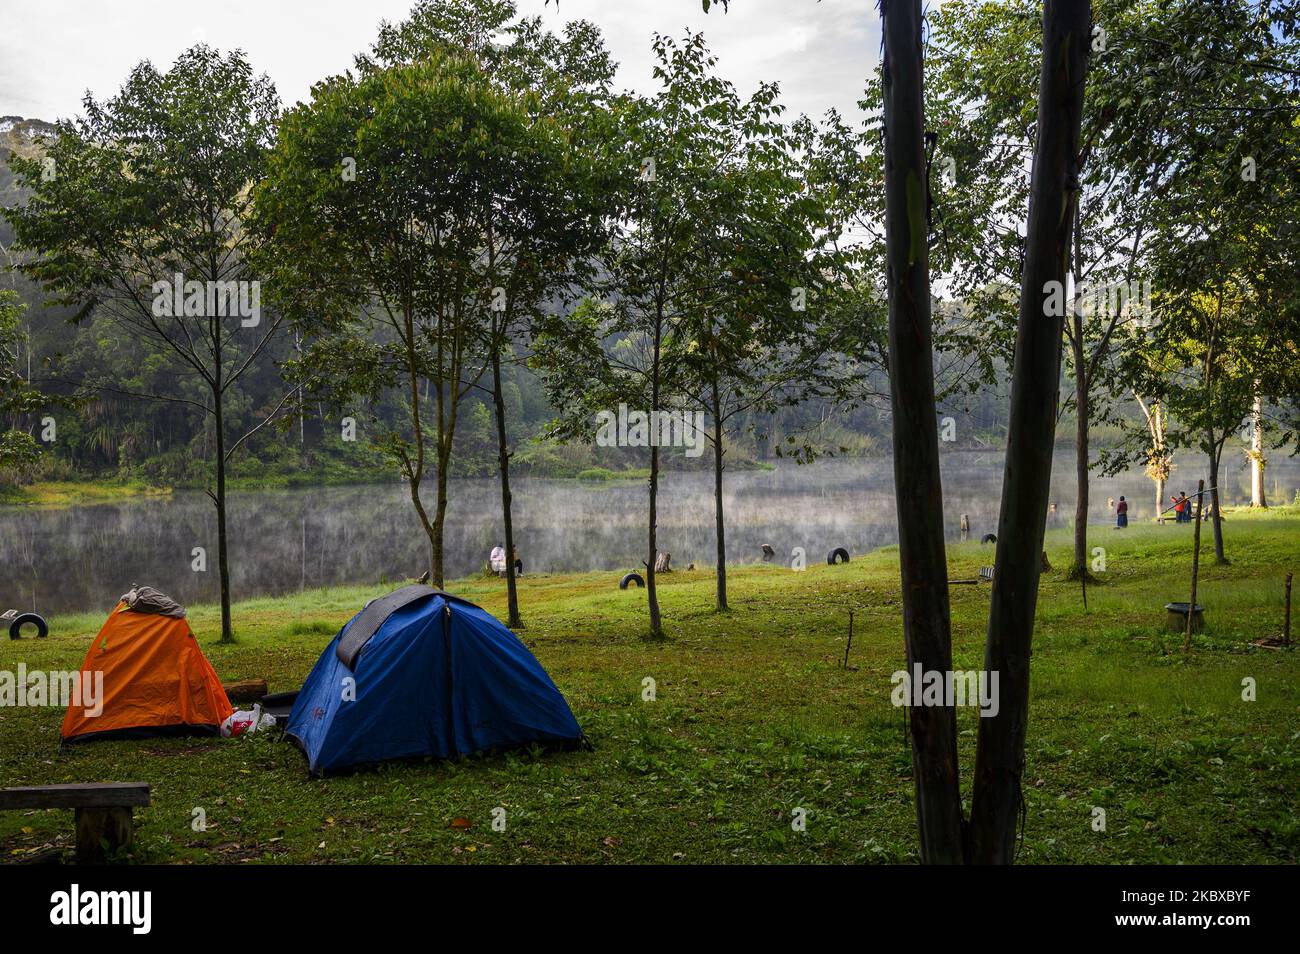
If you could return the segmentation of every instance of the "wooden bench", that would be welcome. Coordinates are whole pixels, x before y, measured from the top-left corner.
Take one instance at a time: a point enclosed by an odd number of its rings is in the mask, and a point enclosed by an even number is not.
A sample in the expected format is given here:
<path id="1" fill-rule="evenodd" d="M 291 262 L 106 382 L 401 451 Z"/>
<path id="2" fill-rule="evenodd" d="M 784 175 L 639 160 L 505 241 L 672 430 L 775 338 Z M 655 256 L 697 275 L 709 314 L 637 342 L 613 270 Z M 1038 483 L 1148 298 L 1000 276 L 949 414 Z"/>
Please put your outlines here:
<path id="1" fill-rule="evenodd" d="M 132 811 L 134 806 L 148 806 L 150 802 L 150 785 L 140 782 L 114 783 L 81 783 L 0 789 L 0 810 L 71 808 L 75 810 L 77 862 L 85 864 L 103 861 L 106 847 L 110 852 L 131 846 L 133 831 Z"/>

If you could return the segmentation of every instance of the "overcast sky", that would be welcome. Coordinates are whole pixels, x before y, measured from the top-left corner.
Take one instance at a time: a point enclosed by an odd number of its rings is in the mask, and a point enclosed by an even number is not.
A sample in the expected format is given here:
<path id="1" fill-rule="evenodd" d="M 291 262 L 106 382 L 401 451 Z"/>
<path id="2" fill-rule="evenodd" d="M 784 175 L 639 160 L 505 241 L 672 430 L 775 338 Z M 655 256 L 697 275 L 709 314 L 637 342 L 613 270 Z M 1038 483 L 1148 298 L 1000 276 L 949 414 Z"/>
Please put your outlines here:
<path id="1" fill-rule="evenodd" d="M 184 49 L 200 40 L 223 50 L 243 48 L 256 69 L 270 75 L 286 105 L 305 99 L 314 81 L 349 68 L 354 54 L 371 46 L 381 19 L 402 20 L 413 0 L 131 0 L 0 0 L 0 114 L 52 120 L 79 113 L 82 95 L 89 88 L 98 100 L 116 92 L 132 67 L 143 58 L 164 69 Z M 856 102 L 880 49 L 879 17 L 872 0 L 735 0 L 726 14 L 716 2 L 710 15 L 702 12 L 700 0 L 567 0 L 545 7 L 543 0 L 519 0 L 521 14 L 540 14 L 556 32 L 569 19 L 590 19 L 600 27 L 619 69 L 618 85 L 646 92 L 652 90 L 650 39 L 655 31 L 680 37 L 686 28 L 703 31 L 719 60 L 718 69 L 747 95 L 761 80 L 779 81 L 789 117 L 801 112 L 818 115 L 831 106 L 856 119 Z"/>

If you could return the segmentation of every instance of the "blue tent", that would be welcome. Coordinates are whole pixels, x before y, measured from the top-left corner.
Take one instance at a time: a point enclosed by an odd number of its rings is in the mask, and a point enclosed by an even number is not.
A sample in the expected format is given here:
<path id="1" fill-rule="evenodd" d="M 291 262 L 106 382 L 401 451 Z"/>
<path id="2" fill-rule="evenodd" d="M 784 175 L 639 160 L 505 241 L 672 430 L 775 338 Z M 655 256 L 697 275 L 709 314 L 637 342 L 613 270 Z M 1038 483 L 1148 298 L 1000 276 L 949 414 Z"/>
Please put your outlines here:
<path id="1" fill-rule="evenodd" d="M 370 603 L 340 631 L 317 662 L 293 705 L 285 731 L 303 748 L 313 775 L 385 760 L 419 756 L 450 758 L 488 750 L 532 744 L 571 746 L 586 742 L 579 726 L 560 692 L 536 659 L 510 630 L 475 604 L 416 583 Z"/>

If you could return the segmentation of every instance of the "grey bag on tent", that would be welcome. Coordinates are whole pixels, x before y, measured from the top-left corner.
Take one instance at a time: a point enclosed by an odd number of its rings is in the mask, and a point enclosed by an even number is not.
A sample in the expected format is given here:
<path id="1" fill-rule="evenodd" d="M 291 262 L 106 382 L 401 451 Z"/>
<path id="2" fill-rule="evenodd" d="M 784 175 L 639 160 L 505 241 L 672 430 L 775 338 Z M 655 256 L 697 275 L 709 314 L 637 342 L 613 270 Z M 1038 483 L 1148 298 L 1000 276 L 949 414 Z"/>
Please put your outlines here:
<path id="1" fill-rule="evenodd" d="M 182 619 L 186 617 L 186 609 L 154 587 L 133 584 L 132 589 L 120 597 L 121 602 L 125 603 L 129 609 L 137 612 L 161 615 Z"/>

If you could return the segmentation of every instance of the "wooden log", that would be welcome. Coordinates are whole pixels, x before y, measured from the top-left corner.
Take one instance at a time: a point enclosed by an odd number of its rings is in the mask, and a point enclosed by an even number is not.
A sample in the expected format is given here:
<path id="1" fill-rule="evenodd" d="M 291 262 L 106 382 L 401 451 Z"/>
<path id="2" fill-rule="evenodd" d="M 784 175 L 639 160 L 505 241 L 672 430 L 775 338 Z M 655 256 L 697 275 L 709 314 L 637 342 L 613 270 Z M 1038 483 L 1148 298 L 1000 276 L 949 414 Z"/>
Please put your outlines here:
<path id="1" fill-rule="evenodd" d="M 228 683 L 223 683 L 223 687 L 232 705 L 237 705 L 243 703 L 255 703 L 268 693 L 267 681 L 260 679 L 254 680 L 245 680 Z"/>
<path id="2" fill-rule="evenodd" d="M 0 789 L 0 810 L 19 809 L 76 808 L 100 808 L 146 806 L 150 805 L 150 788 L 147 782 L 113 782 L 109 783 L 81 783 L 9 788 Z"/>
<path id="3" fill-rule="evenodd" d="M 78 807 L 75 812 L 76 834 L 76 857 L 79 864 L 95 864 L 105 860 L 106 855 L 129 848 L 132 842 L 133 830 L 132 807 L 93 808 L 89 807 Z"/>

